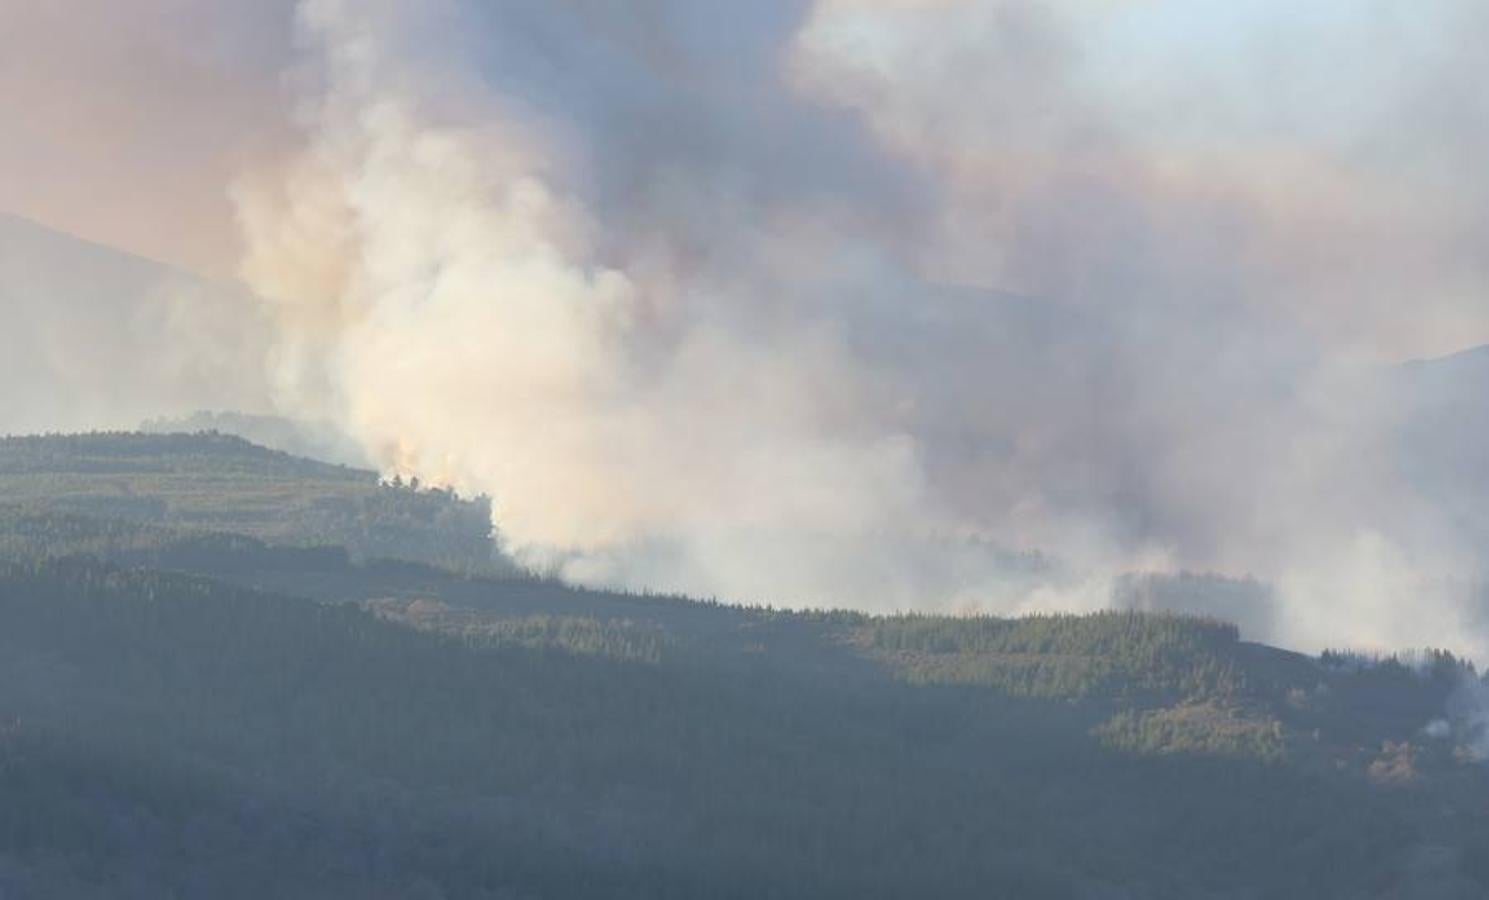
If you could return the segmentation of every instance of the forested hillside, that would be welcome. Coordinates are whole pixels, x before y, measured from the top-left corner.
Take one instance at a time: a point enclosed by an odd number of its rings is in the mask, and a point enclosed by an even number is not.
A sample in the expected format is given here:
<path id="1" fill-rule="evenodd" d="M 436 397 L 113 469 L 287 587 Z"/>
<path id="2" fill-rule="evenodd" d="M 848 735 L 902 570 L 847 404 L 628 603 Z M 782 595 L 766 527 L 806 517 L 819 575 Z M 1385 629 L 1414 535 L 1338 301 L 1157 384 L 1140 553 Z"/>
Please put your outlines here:
<path id="1" fill-rule="evenodd" d="M 117 433 L 65 436 L 0 438 L 0 502 L 13 508 L 64 511 L 196 532 L 229 532 L 290 545 L 343 547 L 356 558 L 400 558 L 477 571 L 507 568 L 493 548 L 489 499 L 460 499 L 446 491 L 380 483 L 377 473 L 295 457 L 224 434 L 206 432 L 191 434 L 143 434 Z"/>
<path id="2" fill-rule="evenodd" d="M 1470 701 L 1480 681 L 1472 666 L 1445 653 L 1382 660 L 1335 652 L 1318 659 L 1249 643 L 1227 622 L 1136 610 L 1015 620 L 786 611 L 576 589 L 512 572 L 441 566 L 439 552 L 391 561 L 344 536 L 373 534 L 391 516 L 409 546 L 436 546 L 449 537 L 447 521 L 406 510 L 475 511 L 453 497 L 379 486 L 369 474 L 311 463 L 217 436 L 112 436 L 0 442 L 0 732 L 0 897 L 57 897 L 672 897 L 1363 898 L 1489 895 L 1489 782 L 1476 753 L 1483 721 Z M 333 527 L 319 516 L 330 499 L 357 511 Z"/>

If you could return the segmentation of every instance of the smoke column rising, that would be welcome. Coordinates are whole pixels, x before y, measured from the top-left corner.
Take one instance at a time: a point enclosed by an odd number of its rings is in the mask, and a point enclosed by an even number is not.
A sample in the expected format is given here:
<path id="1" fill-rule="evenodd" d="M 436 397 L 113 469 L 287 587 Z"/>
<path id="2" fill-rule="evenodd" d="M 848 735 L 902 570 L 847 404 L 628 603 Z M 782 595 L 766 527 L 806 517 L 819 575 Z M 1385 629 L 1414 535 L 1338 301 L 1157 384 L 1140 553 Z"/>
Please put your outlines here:
<path id="1" fill-rule="evenodd" d="M 1480 531 L 1410 472 L 1428 454 L 1397 438 L 1406 416 L 1395 362 L 1489 342 L 1483 124 L 1482 12 L 1471 2 L 1316 4 L 1054 0 L 775 0 L 753 4 L 696 2 L 304 0 L 295 11 L 296 61 L 283 73 L 277 50 L 264 76 L 287 86 L 294 137 L 245 168 L 230 189 L 244 248 L 241 269 L 272 327 L 267 386 L 283 412 L 339 424 L 388 469 L 494 496 L 502 535 L 517 555 L 572 578 L 780 603 L 1007 612 L 1104 606 L 1111 577 L 1127 570 L 1209 570 L 1266 580 L 1265 637 L 1299 645 L 1440 643 L 1479 652 L 1483 633 L 1464 586 L 1477 576 Z"/>
<path id="2" fill-rule="evenodd" d="M 1472 277 L 1440 232 L 1473 224 L 1450 217 L 1413 236 L 1410 206 L 1392 223 L 1380 211 L 1400 189 L 1321 126 L 1248 135 L 1251 147 L 1154 149 L 1138 115 L 1094 88 L 1083 33 L 1118 13 L 1073 3 L 504 4 L 429 5 L 306 2 L 299 10 L 304 151 L 277 179 L 244 179 L 235 191 L 248 249 L 243 271 L 280 323 L 272 373 L 281 403 L 293 412 L 337 420 L 390 468 L 495 496 L 503 535 L 519 555 L 578 579 L 781 602 L 1000 610 L 1104 603 L 1106 577 L 1127 568 L 1208 568 L 1274 579 L 1284 597 L 1278 631 L 1294 639 L 1427 640 L 1457 636 L 1460 615 L 1450 599 L 1423 617 L 1422 577 L 1471 571 L 1464 546 L 1395 476 L 1384 439 L 1390 416 L 1356 362 L 1386 349 L 1359 340 L 1381 273 L 1409 283 L 1424 252 L 1441 268 L 1436 284 Z M 1320 273 L 1319 254 L 1358 258 L 1386 247 L 1365 272 Z M 1038 549 L 1062 560 L 1052 571 L 1006 551 Z"/>
<path id="3" fill-rule="evenodd" d="M 276 372 L 288 403 L 337 418 L 395 468 L 497 497 L 503 534 L 522 555 L 559 558 L 569 575 L 747 596 L 825 599 L 843 570 L 807 546 L 879 541 L 931 524 L 916 444 L 893 413 L 910 400 L 900 385 L 879 379 L 850 346 L 840 318 L 853 290 L 879 280 L 881 243 L 903 201 L 858 187 L 897 174 L 849 119 L 819 113 L 786 91 L 772 67 L 802 10 L 735 11 L 722 23 L 688 5 L 653 5 L 654 26 L 599 6 L 509 6 L 496 13 L 452 6 L 407 23 L 404 10 L 312 4 L 301 11 L 322 86 L 311 113 L 310 148 L 279 198 L 245 190 L 240 201 L 250 249 L 244 271 L 275 307 L 285 335 Z M 476 25 L 492 44 L 442 46 L 448 58 L 434 66 L 400 41 L 427 20 L 497 17 Z M 743 47 L 720 73 L 710 63 L 724 46 Z M 779 151 L 795 144 L 818 159 L 783 159 Z M 689 34 L 698 45 L 666 43 Z"/>

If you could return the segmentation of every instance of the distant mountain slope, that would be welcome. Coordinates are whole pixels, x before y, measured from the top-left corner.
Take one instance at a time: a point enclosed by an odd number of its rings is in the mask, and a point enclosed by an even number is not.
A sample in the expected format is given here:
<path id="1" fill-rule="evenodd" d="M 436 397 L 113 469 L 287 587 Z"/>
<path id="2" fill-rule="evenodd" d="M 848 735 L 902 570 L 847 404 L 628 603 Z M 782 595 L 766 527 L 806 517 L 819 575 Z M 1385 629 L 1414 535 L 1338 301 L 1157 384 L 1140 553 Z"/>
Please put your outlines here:
<path id="1" fill-rule="evenodd" d="M 259 408 L 263 406 L 262 350 L 268 333 L 244 290 L 221 284 L 48 229 L 26 220 L 0 213 L 0 308 L 7 314 L 0 341 L 0 433 L 92 427 L 130 427 L 145 417 L 186 413 L 199 408 Z"/>

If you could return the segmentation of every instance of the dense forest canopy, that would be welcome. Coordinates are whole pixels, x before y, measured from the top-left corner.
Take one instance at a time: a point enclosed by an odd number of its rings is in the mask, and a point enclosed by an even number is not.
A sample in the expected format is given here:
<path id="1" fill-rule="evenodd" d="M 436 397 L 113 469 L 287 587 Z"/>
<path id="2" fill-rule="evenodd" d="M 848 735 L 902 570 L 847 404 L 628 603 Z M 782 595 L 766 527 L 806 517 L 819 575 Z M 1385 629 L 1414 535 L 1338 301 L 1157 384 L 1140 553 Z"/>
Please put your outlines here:
<path id="1" fill-rule="evenodd" d="M 1232 623 L 1177 613 L 1185 580 L 1139 586 L 1153 600 L 1098 614 L 1013 619 L 784 610 L 574 588 L 509 569 L 470 565 L 477 536 L 489 543 L 486 503 L 382 484 L 370 474 L 294 458 L 219 435 L 111 435 L 0 440 L 0 895 L 23 897 L 940 897 L 1099 898 L 1483 896 L 1489 889 L 1489 776 L 1478 759 L 1483 726 L 1475 667 L 1445 652 L 1383 658 L 1338 651 L 1313 658 L 1247 642 Z M 381 534 L 404 553 L 377 554 Z"/>

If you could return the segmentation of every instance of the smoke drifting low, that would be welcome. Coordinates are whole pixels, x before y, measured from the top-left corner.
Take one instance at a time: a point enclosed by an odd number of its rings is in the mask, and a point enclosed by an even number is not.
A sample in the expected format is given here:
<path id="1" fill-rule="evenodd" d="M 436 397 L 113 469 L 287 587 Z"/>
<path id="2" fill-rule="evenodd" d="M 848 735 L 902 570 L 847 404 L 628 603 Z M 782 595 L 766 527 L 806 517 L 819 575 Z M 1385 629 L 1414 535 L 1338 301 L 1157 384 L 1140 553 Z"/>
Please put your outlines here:
<path id="1" fill-rule="evenodd" d="M 1489 491 L 1489 479 L 1459 467 L 1453 491 L 1418 466 L 1439 443 L 1417 412 L 1439 393 L 1394 364 L 1488 342 L 1483 108 L 1478 42 L 1489 24 L 1473 2 L 1323 4 L 1308 14 L 1283 4 L 982 0 L 774 0 L 762 3 L 306 0 L 296 10 L 297 61 L 284 76 L 298 136 L 230 188 L 245 249 L 241 270 L 271 324 L 267 385 L 282 412 L 338 423 L 386 468 L 495 497 L 499 529 L 516 555 L 575 579 L 779 603 L 1008 612 L 1107 605 L 1112 577 L 1128 571 L 1209 571 L 1268 582 L 1218 593 L 1266 608 L 1230 610 L 1274 641 L 1489 648 L 1468 598 L 1485 529 L 1444 498 Z M 1466 448 L 1488 437 L 1470 414 L 1454 439 Z"/>
<path id="2" fill-rule="evenodd" d="M 142 419 L 174 410 L 223 407 L 243 409 L 268 408 L 271 400 L 261 373 L 263 358 L 275 335 L 246 289 L 226 287 L 180 271 L 44 229 L 34 223 L 0 214 L 0 308 L 5 314 L 0 331 L 0 433 L 137 427 Z"/>

